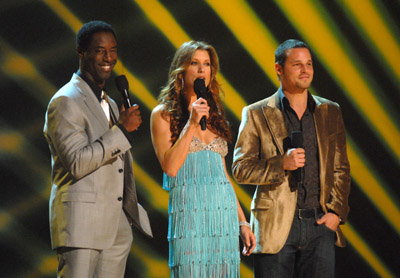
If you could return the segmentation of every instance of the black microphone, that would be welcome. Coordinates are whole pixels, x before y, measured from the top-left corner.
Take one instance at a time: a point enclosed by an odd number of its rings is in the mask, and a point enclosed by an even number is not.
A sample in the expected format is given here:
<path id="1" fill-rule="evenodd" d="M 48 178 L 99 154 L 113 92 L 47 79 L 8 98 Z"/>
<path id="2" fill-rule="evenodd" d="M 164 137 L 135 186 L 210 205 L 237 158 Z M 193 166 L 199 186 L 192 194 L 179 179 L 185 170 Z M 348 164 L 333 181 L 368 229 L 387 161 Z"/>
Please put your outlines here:
<path id="1" fill-rule="evenodd" d="M 122 98 L 125 108 L 128 108 L 132 106 L 132 104 L 129 93 L 129 86 L 128 81 L 125 75 L 119 75 L 121 76 L 117 76 L 115 79 L 116 86 L 120 92 L 122 96 Z"/>
<path id="2" fill-rule="evenodd" d="M 194 90 L 199 100 L 200 97 L 205 99 L 206 89 L 205 83 L 204 79 L 199 78 L 194 81 Z M 202 130 L 206 130 L 207 121 L 205 116 L 203 116 L 200 121 L 201 129 Z"/>
<path id="3" fill-rule="evenodd" d="M 292 131 L 290 136 L 291 144 L 292 148 L 303 148 L 303 136 L 302 131 Z"/>
<path id="4" fill-rule="evenodd" d="M 302 131 L 292 131 L 290 137 L 291 144 L 292 148 L 304 148 L 303 137 Z M 303 182 L 303 167 L 297 169 L 292 172 L 296 182 L 298 186 L 302 184 Z"/>

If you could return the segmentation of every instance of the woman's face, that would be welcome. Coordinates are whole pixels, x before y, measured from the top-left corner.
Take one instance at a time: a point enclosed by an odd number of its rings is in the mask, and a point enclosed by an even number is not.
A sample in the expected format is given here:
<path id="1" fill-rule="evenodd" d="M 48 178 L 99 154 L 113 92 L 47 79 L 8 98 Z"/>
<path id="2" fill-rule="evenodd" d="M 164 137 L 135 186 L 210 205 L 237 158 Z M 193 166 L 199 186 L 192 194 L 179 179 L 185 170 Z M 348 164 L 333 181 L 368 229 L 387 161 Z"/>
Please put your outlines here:
<path id="1" fill-rule="evenodd" d="M 199 78 L 204 79 L 206 87 L 209 85 L 211 77 L 211 64 L 210 57 L 208 51 L 204 50 L 196 50 L 194 54 L 188 67 L 183 74 L 184 84 L 184 91 L 187 92 L 193 91 L 194 81 Z"/>

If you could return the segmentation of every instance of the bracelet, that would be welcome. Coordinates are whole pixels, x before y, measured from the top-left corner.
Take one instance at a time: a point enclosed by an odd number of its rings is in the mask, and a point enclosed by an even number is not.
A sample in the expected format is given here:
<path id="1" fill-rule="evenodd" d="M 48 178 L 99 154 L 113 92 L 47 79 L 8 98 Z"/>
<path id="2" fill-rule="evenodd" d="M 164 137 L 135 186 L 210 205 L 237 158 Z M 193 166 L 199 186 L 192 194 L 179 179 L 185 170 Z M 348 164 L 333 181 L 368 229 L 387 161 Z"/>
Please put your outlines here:
<path id="1" fill-rule="evenodd" d="M 246 226 L 250 228 L 251 228 L 250 224 L 246 221 L 239 221 L 239 226 Z"/>

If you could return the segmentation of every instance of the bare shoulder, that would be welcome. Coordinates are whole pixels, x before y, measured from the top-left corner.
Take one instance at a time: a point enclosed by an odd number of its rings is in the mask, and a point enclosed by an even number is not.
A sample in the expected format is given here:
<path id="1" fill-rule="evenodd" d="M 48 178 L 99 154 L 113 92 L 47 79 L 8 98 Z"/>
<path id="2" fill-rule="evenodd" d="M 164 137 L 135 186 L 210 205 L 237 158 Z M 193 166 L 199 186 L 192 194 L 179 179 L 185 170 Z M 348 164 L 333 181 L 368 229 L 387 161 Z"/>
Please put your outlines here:
<path id="1" fill-rule="evenodd" d="M 158 104 L 152 111 L 152 116 L 154 115 L 158 115 L 164 113 L 165 111 L 165 105 L 163 104 Z"/>
<path id="2" fill-rule="evenodd" d="M 165 105 L 161 104 L 159 104 L 152 110 L 151 117 L 150 122 L 151 120 L 151 126 L 153 130 L 154 128 L 153 132 L 159 132 L 162 130 L 164 132 L 169 131 L 170 119 L 167 112 L 166 111 Z"/>
<path id="3" fill-rule="evenodd" d="M 169 122 L 169 120 L 167 116 L 166 109 L 164 104 L 158 104 L 152 111 L 151 115 L 151 119 L 154 120 L 158 120 L 163 119 L 165 121 Z"/>
<path id="4" fill-rule="evenodd" d="M 164 104 L 158 104 L 152 111 L 152 113 L 159 113 L 165 111 L 166 108 Z"/>

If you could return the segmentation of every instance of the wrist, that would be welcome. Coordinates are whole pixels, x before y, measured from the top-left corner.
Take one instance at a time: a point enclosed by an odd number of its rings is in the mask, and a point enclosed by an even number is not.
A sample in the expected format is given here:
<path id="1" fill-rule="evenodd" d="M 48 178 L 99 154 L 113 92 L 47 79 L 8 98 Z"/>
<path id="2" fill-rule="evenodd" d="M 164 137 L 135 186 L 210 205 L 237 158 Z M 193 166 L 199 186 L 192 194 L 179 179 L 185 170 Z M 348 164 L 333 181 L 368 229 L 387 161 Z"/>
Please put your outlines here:
<path id="1" fill-rule="evenodd" d="M 239 221 L 239 227 L 246 226 L 246 227 L 251 228 L 250 223 L 249 223 L 246 221 Z"/>
<path id="2" fill-rule="evenodd" d="M 337 216 L 339 221 L 339 224 L 343 223 L 342 219 L 339 214 L 332 210 L 329 210 L 327 211 Z"/>
<path id="3" fill-rule="evenodd" d="M 191 124 L 190 119 L 185 125 L 181 132 L 179 136 L 179 138 L 181 138 L 185 136 L 189 136 L 190 137 L 194 135 L 195 127 Z"/>

